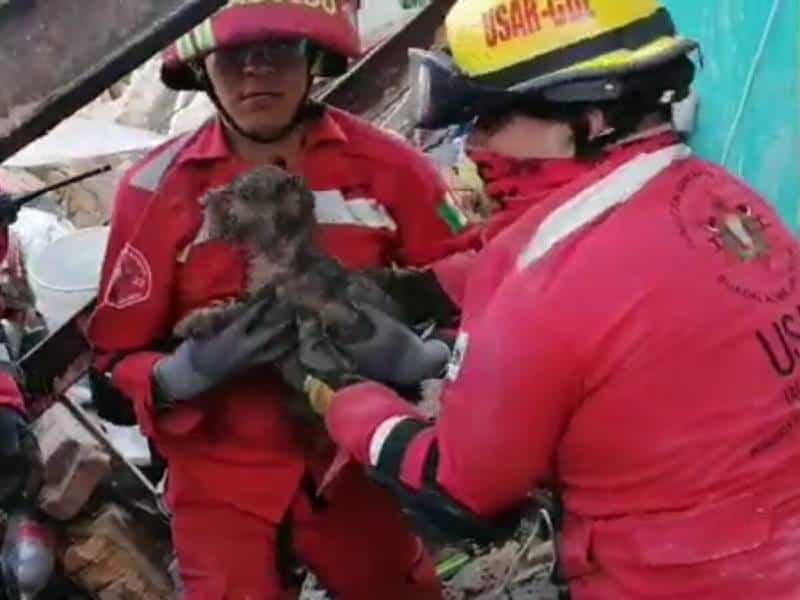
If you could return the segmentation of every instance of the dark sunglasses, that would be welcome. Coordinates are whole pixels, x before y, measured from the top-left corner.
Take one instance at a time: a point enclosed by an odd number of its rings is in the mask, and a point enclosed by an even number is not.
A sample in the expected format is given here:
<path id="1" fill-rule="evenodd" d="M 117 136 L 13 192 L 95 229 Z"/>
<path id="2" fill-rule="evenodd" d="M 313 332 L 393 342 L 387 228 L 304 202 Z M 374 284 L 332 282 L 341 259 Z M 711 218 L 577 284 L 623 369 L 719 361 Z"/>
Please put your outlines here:
<path id="1" fill-rule="evenodd" d="M 247 66 L 267 66 L 277 68 L 295 66 L 310 56 L 308 40 L 279 40 L 256 44 L 251 44 L 217 50 L 215 54 L 218 67 L 230 71 L 243 69 Z"/>

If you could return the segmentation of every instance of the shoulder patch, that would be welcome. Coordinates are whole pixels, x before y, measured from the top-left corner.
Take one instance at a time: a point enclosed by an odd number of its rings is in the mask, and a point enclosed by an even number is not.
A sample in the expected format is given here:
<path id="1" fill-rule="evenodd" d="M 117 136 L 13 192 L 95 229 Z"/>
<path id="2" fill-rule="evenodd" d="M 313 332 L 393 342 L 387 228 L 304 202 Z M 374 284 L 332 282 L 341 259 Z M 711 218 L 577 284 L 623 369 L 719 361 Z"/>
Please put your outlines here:
<path id="1" fill-rule="evenodd" d="M 111 276 L 109 284 L 103 300 L 103 304 L 121 310 L 146 301 L 150 298 L 152 287 L 152 271 L 146 258 L 139 250 L 130 244 L 127 244 L 120 254 Z"/>

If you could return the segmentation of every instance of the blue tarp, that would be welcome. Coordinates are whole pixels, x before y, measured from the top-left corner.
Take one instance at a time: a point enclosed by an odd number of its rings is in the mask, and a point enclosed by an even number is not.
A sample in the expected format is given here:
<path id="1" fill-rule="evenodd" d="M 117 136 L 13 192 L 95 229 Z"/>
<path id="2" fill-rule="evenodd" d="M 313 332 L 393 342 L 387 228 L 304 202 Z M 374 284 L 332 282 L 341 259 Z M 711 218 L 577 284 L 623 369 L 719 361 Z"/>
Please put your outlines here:
<path id="1" fill-rule="evenodd" d="M 800 231 L 800 0 L 664 0 L 676 19 L 681 32 L 700 41 L 704 49 L 705 66 L 699 76 L 697 87 L 701 100 L 698 130 L 691 143 L 701 155 L 720 163 L 726 142 L 745 90 L 746 82 L 775 2 L 778 9 L 737 131 L 725 166 L 746 179 L 778 206 L 781 213 L 796 231 Z"/>

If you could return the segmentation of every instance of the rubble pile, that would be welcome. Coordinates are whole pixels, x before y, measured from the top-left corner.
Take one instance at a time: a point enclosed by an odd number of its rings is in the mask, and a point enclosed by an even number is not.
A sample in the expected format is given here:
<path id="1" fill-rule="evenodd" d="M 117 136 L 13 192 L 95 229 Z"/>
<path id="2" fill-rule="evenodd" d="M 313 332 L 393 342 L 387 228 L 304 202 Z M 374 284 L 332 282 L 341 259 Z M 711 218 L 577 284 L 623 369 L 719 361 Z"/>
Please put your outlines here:
<path id="1" fill-rule="evenodd" d="M 109 451 L 87 432 L 63 404 L 54 404 L 35 422 L 34 431 L 40 446 L 44 466 L 43 481 L 38 504 L 41 510 L 52 519 L 52 528 L 57 531 L 59 563 L 65 576 L 97 600 L 166 600 L 174 597 L 173 583 L 169 573 L 169 564 L 172 558 L 170 539 L 160 538 L 136 520 L 133 513 L 113 500 L 102 486 L 114 475 L 114 465 Z"/>
<path id="2" fill-rule="evenodd" d="M 520 529 L 514 539 L 498 548 L 489 550 L 470 560 L 453 575 L 443 577 L 444 600 L 558 600 L 558 590 L 550 581 L 550 571 L 554 556 L 552 542 L 529 538 L 531 527 L 527 522 Z M 300 600 L 331 600 L 312 575 L 308 575 L 300 596 Z M 442 565 L 452 558 L 463 555 L 459 548 L 449 546 L 439 549 L 435 554 L 438 564 Z"/>
<path id="3" fill-rule="evenodd" d="M 525 551 L 525 556 L 519 556 L 523 546 L 515 540 L 498 549 L 476 559 L 465 567 L 446 583 L 445 594 L 446 600 L 489 600 L 495 598 L 502 598 L 510 600 L 557 600 L 557 590 L 549 583 L 549 572 L 552 559 L 552 544 L 543 543 Z"/>

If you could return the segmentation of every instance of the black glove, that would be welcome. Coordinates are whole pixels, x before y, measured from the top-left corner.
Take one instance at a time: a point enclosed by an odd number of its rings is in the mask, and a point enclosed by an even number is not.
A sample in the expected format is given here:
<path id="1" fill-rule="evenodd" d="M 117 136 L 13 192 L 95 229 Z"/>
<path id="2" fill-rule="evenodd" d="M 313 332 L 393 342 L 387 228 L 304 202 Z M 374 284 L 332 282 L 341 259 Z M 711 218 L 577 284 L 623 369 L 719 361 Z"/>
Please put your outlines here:
<path id="1" fill-rule="evenodd" d="M 328 401 L 335 390 L 360 381 L 355 372 L 356 366 L 352 360 L 338 349 L 317 318 L 309 316 L 298 320 L 298 344 L 295 350 L 279 361 L 277 365 L 283 380 L 294 390 L 299 393 L 300 402 L 289 404 L 290 413 L 297 417 L 310 418 L 315 413 L 319 415 L 324 414 Z"/>
<path id="2" fill-rule="evenodd" d="M 440 285 L 436 276 L 431 269 L 389 269 L 375 269 L 362 272 L 373 280 L 402 308 L 404 322 L 410 325 L 432 322 L 441 327 L 455 326 L 461 312 Z"/>
<path id="3" fill-rule="evenodd" d="M 346 340 L 335 338 L 336 345 L 344 354 L 352 360 L 357 373 L 365 378 L 392 385 L 403 386 L 414 386 L 427 379 L 433 379 L 441 377 L 450 357 L 449 346 L 437 339 L 424 340 L 403 323 L 389 316 L 372 306 L 360 304 L 356 306 L 368 325 L 364 328 L 370 333 L 357 339 Z"/>
<path id="4" fill-rule="evenodd" d="M 400 387 L 418 386 L 423 380 L 441 377 L 450 356 L 449 346 L 438 340 L 423 340 L 404 324 L 370 305 L 356 305 L 361 322 L 345 331 L 326 331 L 317 318 L 309 317 L 299 322 L 297 350 L 278 362 L 279 370 L 285 382 L 305 399 L 292 412 L 300 416 L 309 416 L 304 410 L 308 406 L 320 416 L 326 412 L 336 390 L 366 379 L 378 381 Z"/>
<path id="5" fill-rule="evenodd" d="M 41 485 L 42 477 L 42 465 L 37 441 L 26 420 L 17 410 L 9 407 L 0 407 L 0 508 L 8 509 L 19 503 L 35 497 Z"/>
<path id="6" fill-rule="evenodd" d="M 290 305 L 267 298 L 251 305 L 232 323 L 213 337 L 205 339 L 187 339 L 169 356 L 157 363 L 154 372 L 154 380 L 158 400 L 164 409 L 175 403 L 192 399 L 210 390 L 235 375 L 255 366 L 272 363 L 294 348 L 297 342 L 294 327 L 294 310 Z"/>

